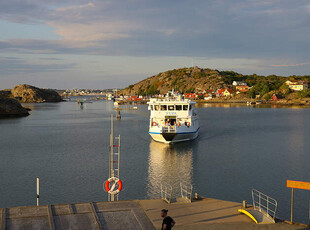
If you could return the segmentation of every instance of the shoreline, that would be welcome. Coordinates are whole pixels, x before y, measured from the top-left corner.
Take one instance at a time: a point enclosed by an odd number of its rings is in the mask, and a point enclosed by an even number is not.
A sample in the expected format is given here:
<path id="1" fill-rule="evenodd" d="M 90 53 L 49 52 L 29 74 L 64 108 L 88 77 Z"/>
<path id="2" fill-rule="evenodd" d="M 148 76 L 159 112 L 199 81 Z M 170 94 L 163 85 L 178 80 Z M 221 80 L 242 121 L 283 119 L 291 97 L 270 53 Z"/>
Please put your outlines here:
<path id="1" fill-rule="evenodd" d="M 308 100 L 293 100 L 289 101 L 287 100 L 271 101 L 267 101 L 261 102 L 257 104 L 255 100 L 192 100 L 198 104 L 230 104 L 243 105 L 247 105 L 247 102 L 251 102 L 252 103 L 251 105 L 269 105 L 284 106 L 288 107 L 293 106 L 298 106 L 306 108 L 310 107 L 310 99 Z M 150 100 L 144 100 L 142 101 L 134 102 L 132 101 L 128 102 L 124 102 L 124 104 L 129 104 L 133 103 L 140 104 L 145 104 Z"/>
<path id="2" fill-rule="evenodd" d="M 295 99 L 297 100 L 288 100 L 270 101 L 264 101 L 258 104 L 259 105 L 274 105 L 293 106 L 301 106 L 310 107 L 310 99 L 308 100 L 299 100 Z M 214 100 L 210 99 L 212 100 L 195 100 L 195 102 L 199 103 L 222 104 L 247 104 L 247 102 L 252 102 L 254 106 L 256 102 L 255 100 Z"/>

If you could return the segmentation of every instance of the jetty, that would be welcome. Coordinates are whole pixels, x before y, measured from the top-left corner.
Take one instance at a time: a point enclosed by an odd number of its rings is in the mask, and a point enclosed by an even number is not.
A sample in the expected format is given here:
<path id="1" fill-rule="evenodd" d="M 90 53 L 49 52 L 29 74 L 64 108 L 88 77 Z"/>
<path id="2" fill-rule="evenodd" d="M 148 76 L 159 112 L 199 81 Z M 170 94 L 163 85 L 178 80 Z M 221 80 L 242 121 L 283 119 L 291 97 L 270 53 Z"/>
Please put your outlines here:
<path id="1" fill-rule="evenodd" d="M 282 221 L 274 224 L 256 224 L 247 216 L 238 212 L 238 209 L 242 207 L 241 203 L 220 200 L 208 198 L 203 198 L 190 203 L 182 202 L 168 203 L 161 199 L 105 202 L 96 202 L 69 204 L 63 204 L 2 208 L 0 211 L 0 226 L 2 230 L 21 229 L 44 229 L 49 230 L 72 229 L 80 230 L 89 229 L 100 230 L 104 229 L 115 230 L 123 229 L 144 230 L 161 229 L 162 219 L 159 212 L 163 209 L 168 209 L 168 214 L 176 221 L 175 230 L 214 229 L 285 229 L 306 229 L 304 225 L 292 225 Z"/>

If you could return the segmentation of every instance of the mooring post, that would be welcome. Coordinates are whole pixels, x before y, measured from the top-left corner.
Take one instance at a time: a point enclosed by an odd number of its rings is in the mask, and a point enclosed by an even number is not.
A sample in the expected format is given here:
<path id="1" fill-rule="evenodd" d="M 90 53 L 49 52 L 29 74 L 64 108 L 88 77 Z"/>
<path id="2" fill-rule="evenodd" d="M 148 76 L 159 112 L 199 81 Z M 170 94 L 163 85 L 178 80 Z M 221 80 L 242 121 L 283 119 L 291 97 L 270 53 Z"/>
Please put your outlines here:
<path id="1" fill-rule="evenodd" d="M 117 111 L 117 116 L 116 116 L 118 120 L 121 119 L 120 109 L 115 110 Z"/>
<path id="2" fill-rule="evenodd" d="M 37 195 L 37 206 L 39 206 L 39 178 L 38 176 L 36 181 L 37 185 L 37 191 L 36 189 Z"/>
<path id="3" fill-rule="evenodd" d="M 294 190 L 292 187 L 291 196 L 291 225 L 293 222 L 293 194 Z"/>

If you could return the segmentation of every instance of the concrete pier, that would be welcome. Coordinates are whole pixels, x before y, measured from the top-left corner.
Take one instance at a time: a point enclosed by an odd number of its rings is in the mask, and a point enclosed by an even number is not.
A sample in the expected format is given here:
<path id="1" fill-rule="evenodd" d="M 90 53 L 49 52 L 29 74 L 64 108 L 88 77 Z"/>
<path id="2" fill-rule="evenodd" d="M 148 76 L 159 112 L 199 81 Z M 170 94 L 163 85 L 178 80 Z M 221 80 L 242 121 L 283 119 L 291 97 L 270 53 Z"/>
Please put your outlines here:
<path id="1" fill-rule="evenodd" d="M 275 229 L 305 229 L 305 226 L 291 225 L 283 222 L 274 224 L 262 225 L 256 224 L 248 217 L 238 212 L 238 209 L 242 207 L 241 203 L 220 200 L 216 199 L 204 198 L 205 199 L 191 202 L 193 203 L 178 203 L 178 202 L 169 204 L 161 200 L 141 200 L 139 202 L 147 215 L 152 222 L 156 229 L 161 229 L 162 218 L 160 216 L 160 209 L 168 209 L 168 215 L 172 217 L 175 220 L 176 224 L 173 229 L 178 230 L 211 230 L 216 230 L 221 229 L 226 230 L 253 229 L 267 229 L 271 230 Z"/>
<path id="2" fill-rule="evenodd" d="M 73 204 L 47 205 L 43 206 L 17 207 L 2 209 L 1 212 L 1 230 L 22 229 L 54 230 L 67 229 L 85 230 L 120 229 L 131 229 L 135 230 L 148 229 L 154 229 L 152 224 L 140 206 L 138 202 L 134 201 L 123 201 L 119 202 L 96 202 Z"/>
<path id="3" fill-rule="evenodd" d="M 274 224 L 262 225 L 258 225 L 245 215 L 238 213 L 238 209 L 242 207 L 242 204 L 233 202 L 205 198 L 201 200 L 190 203 L 176 203 L 168 204 L 162 200 L 141 200 L 129 201 L 107 202 L 97 202 L 70 204 L 44 205 L 38 206 L 20 207 L 2 208 L 0 212 L 0 221 L 1 230 L 22 229 L 45 229 L 49 230 L 72 229 L 82 230 L 87 229 L 91 230 L 95 229 L 99 230 L 104 229 L 114 230 L 129 229 L 137 230 L 146 229 L 160 229 L 162 221 L 160 214 L 160 209 L 169 209 L 168 213 L 176 222 L 175 230 L 208 229 L 306 229 L 305 226 L 295 225 L 291 225 L 283 222 Z"/>

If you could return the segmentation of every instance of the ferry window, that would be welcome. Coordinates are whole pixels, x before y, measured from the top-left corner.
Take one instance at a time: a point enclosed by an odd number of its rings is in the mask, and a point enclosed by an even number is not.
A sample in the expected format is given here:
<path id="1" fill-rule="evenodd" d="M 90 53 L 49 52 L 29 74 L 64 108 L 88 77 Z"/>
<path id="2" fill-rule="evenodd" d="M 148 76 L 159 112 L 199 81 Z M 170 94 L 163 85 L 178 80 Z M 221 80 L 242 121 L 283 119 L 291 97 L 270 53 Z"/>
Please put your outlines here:
<path id="1" fill-rule="evenodd" d="M 176 110 L 178 111 L 182 110 L 182 105 L 176 105 Z"/>
<path id="2" fill-rule="evenodd" d="M 183 105 L 183 110 L 188 110 L 188 105 Z"/>
<path id="3" fill-rule="evenodd" d="M 167 110 L 167 105 L 161 105 L 161 110 Z"/>
<path id="4" fill-rule="evenodd" d="M 151 105 L 151 110 L 153 110 L 153 105 Z"/>
<path id="5" fill-rule="evenodd" d="M 192 105 L 190 105 L 189 110 L 192 110 Z"/>
<path id="6" fill-rule="evenodd" d="M 154 106 L 156 111 L 160 110 L 159 109 L 159 105 L 156 105 Z"/>
<path id="7" fill-rule="evenodd" d="M 168 110 L 174 110 L 174 105 L 169 105 L 168 108 Z"/>

